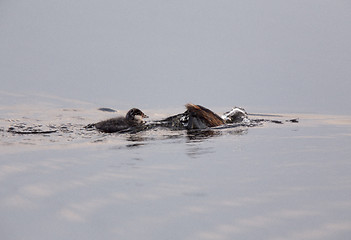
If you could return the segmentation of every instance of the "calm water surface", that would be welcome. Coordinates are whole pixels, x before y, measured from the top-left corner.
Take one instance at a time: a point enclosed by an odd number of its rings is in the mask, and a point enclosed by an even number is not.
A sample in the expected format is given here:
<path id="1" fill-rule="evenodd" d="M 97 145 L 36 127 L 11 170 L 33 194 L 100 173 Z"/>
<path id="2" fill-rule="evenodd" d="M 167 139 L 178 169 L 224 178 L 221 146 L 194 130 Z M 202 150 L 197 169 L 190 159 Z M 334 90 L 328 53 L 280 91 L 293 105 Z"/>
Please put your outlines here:
<path id="1" fill-rule="evenodd" d="M 0 225 L 1 239 L 11 240 L 26 239 L 127 239 L 131 240 L 150 239 L 254 239 L 348 239 L 351 235 L 351 162 L 351 116 L 311 115 L 303 114 L 283 115 L 274 119 L 286 119 L 299 116 L 300 122 L 280 124 L 266 123 L 258 127 L 248 128 L 244 127 L 223 129 L 198 136 L 189 135 L 186 131 L 152 130 L 135 134 L 104 134 L 83 129 L 85 124 L 97 121 L 126 112 L 111 113 L 98 111 L 95 107 L 71 104 L 70 108 L 56 107 L 48 103 L 30 106 L 14 103 L 10 106 L 1 106 L 0 133 L 1 137 L 0 184 Z M 23 135 L 13 134 L 6 131 L 11 126 L 24 129 L 31 127 L 44 130 L 60 129 L 52 134 Z M 178 111 L 171 109 L 144 110 L 153 119 L 158 119 Z"/>

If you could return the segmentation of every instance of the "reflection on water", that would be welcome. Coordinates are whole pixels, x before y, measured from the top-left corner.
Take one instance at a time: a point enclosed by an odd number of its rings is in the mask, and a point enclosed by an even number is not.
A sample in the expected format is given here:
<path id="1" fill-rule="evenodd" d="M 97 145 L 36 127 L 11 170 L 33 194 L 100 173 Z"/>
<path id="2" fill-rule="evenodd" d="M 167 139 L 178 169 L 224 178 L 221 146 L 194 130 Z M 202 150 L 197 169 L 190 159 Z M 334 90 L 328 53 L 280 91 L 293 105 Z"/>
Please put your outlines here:
<path id="1" fill-rule="evenodd" d="M 104 239 L 273 239 L 346 239 L 351 233 L 351 216 L 349 195 L 351 191 L 350 164 L 351 117 L 299 115 L 300 123 L 275 124 L 268 122 L 256 127 L 235 126 L 202 131 L 174 131 L 166 129 L 153 129 L 137 133 L 109 134 L 86 130 L 84 125 L 112 116 L 114 112 L 83 108 L 47 109 L 40 111 L 19 111 L 15 107 L 5 113 L 0 120 L 1 149 L 0 180 L 2 187 L 0 192 L 1 234 L 4 239 L 94 239 L 98 236 Z M 57 131 L 38 134 L 17 134 L 6 131 L 10 127 L 24 131 Z M 277 121 L 291 118 L 283 115 Z"/>
<path id="2" fill-rule="evenodd" d="M 187 132 L 187 138 L 188 138 L 190 142 L 195 141 L 202 141 L 209 138 L 221 135 L 219 131 L 211 130 L 190 130 L 188 131 Z"/>

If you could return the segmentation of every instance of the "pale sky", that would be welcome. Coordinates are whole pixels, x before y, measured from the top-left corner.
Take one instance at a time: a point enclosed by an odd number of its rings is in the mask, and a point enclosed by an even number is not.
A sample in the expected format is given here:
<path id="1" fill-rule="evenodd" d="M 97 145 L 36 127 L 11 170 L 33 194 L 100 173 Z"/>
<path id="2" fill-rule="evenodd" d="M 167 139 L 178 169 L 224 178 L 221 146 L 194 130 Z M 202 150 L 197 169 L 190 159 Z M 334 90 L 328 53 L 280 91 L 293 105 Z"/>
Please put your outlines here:
<path id="1" fill-rule="evenodd" d="M 35 92 L 86 101 L 103 106 L 128 109 L 133 106 L 144 108 L 158 108 L 177 107 L 189 102 L 210 107 L 230 107 L 235 105 L 262 111 L 281 112 L 351 114 L 351 1 L 300 0 L 292 1 L 259 0 L 225 1 L 164 1 L 78 0 L 74 1 L 32 0 L 1 0 L 0 5 L 0 68 L 1 90 L 9 92 Z"/>

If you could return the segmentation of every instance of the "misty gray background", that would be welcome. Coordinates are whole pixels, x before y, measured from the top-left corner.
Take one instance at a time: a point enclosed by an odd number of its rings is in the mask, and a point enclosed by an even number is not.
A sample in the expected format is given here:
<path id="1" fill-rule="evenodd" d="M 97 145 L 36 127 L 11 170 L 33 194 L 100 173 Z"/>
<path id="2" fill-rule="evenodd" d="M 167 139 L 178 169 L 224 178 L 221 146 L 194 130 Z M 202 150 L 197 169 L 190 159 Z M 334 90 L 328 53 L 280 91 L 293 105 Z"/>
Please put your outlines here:
<path id="1" fill-rule="evenodd" d="M 133 106 L 144 108 L 155 108 L 178 107 L 188 102 L 214 107 L 229 107 L 237 105 L 256 111 L 351 114 L 350 101 L 351 77 L 351 1 L 325 1 L 321 0 L 281 1 L 268 0 L 264 1 L 154 1 L 78 0 L 74 1 L 26 0 L 1 0 L 0 5 L 0 71 L 1 91 L 13 93 L 37 93 L 85 101 L 99 105 L 126 109 Z"/>

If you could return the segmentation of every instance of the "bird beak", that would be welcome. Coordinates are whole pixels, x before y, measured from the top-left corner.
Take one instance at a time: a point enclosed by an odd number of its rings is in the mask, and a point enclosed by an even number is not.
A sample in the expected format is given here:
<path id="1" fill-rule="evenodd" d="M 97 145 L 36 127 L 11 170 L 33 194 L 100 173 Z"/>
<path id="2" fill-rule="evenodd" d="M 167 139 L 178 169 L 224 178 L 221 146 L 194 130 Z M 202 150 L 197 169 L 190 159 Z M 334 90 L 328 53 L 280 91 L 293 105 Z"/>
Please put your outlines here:
<path id="1" fill-rule="evenodd" d="M 149 118 L 149 116 L 147 116 L 147 115 L 143 113 L 142 116 L 144 118 Z"/>

